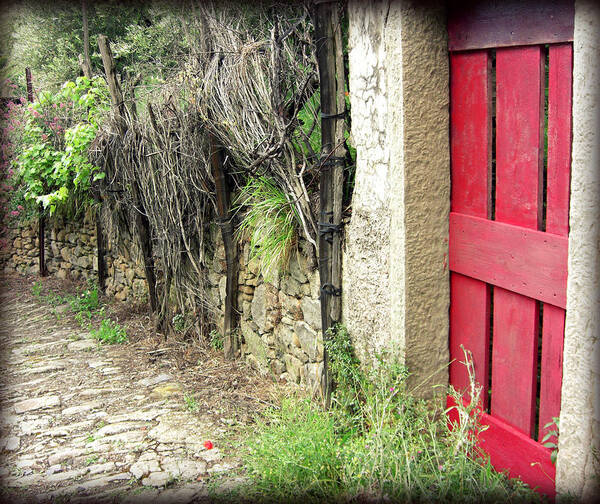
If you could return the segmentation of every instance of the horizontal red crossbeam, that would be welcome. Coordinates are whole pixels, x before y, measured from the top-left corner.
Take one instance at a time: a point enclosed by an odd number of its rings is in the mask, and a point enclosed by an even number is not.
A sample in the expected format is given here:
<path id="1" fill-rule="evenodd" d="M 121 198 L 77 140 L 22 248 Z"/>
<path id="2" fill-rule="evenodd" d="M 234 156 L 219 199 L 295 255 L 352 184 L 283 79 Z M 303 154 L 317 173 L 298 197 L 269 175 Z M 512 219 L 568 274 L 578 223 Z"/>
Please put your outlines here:
<path id="1" fill-rule="evenodd" d="M 449 249 L 449 266 L 450 270 L 558 307 L 566 308 L 567 260 L 568 254 L 568 238 L 512 225 L 457 213 L 451 211 L 450 218 Z"/>
<path id="2" fill-rule="evenodd" d="M 536 489 L 540 494 L 544 494 L 553 499 L 555 495 L 555 467 L 551 461 L 551 450 L 530 438 L 525 434 L 503 421 L 486 413 L 480 412 L 479 422 L 488 428 L 479 434 L 477 446 L 490 455 L 490 461 L 497 471 L 507 471 L 509 478 L 518 477 Z M 450 395 L 447 399 L 448 415 L 448 421 L 459 423 L 459 418 L 455 408 L 456 404 Z"/>

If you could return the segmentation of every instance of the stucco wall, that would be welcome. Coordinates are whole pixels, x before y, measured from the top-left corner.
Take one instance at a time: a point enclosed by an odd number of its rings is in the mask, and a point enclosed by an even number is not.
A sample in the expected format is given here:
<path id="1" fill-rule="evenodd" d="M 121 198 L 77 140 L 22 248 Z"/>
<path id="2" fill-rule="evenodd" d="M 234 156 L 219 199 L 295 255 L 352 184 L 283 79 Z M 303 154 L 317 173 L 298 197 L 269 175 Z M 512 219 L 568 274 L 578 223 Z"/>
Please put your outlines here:
<path id="1" fill-rule="evenodd" d="M 445 12 L 441 4 L 430 3 L 425 8 L 414 1 L 354 2 L 349 3 L 349 33 L 350 97 L 352 109 L 352 137 L 357 150 L 356 180 L 351 221 L 347 229 L 344 262 L 343 318 L 353 338 L 359 355 L 364 359 L 383 348 L 396 350 L 411 372 L 411 380 L 415 385 L 430 377 L 418 391 L 425 396 L 430 396 L 432 383 L 447 383 L 449 293 L 447 263 L 447 246 L 450 178 L 448 126 L 448 62 Z M 369 309 L 364 309 L 364 299 L 369 299 Z"/>
<path id="2" fill-rule="evenodd" d="M 562 400 L 560 419 L 559 453 L 557 463 L 557 491 L 569 492 L 590 502 L 594 501 L 600 493 L 600 262 L 600 9 L 595 1 L 576 1 L 575 6 L 573 101 L 573 136 L 569 250 L 566 320 L 564 347 Z"/>

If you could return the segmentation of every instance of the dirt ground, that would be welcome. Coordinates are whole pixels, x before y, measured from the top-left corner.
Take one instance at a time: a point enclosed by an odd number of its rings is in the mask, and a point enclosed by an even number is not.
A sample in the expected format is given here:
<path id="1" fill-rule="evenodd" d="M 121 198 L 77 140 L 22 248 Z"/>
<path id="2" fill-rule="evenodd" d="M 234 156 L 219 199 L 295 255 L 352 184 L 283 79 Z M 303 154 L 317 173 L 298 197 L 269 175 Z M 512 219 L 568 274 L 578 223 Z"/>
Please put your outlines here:
<path id="1" fill-rule="evenodd" d="M 126 344 L 101 345 L 90 335 L 90 328 L 80 324 L 67 304 L 53 307 L 46 296 L 50 293 L 75 293 L 82 285 L 49 277 L 44 278 L 0 275 L 1 414 L 0 419 L 1 497 L 12 501 L 111 502 L 189 502 L 209 499 L 244 482 L 244 470 L 235 448 L 260 410 L 275 402 L 285 388 L 268 376 L 261 376 L 241 361 L 226 361 L 220 352 L 190 335 L 161 335 L 154 331 L 147 307 L 130 305 L 103 299 L 105 314 L 91 319 L 91 328 L 97 328 L 102 318 L 110 318 L 126 328 L 130 340 Z M 213 447 L 207 449 L 205 441 L 212 441 Z M 37 281 L 38 295 L 32 288 Z"/>

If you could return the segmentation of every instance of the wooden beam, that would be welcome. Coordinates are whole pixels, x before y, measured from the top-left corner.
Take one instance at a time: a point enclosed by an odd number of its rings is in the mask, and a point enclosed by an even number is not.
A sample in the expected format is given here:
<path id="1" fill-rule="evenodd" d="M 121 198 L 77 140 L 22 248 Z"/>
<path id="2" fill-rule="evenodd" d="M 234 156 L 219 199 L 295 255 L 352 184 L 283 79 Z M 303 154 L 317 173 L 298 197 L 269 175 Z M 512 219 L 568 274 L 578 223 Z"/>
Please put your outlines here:
<path id="1" fill-rule="evenodd" d="M 234 331 L 236 324 L 237 286 L 238 282 L 237 265 L 237 246 L 234 239 L 230 210 L 230 202 L 229 191 L 222 159 L 221 150 L 213 133 L 209 132 L 210 157 L 212 172 L 215 183 L 216 206 L 218 223 L 220 227 L 225 251 L 227 272 L 226 283 L 226 289 L 223 331 L 224 345 L 224 354 L 226 358 L 231 359 L 235 358 L 239 349 L 239 343 Z"/>
<path id="2" fill-rule="evenodd" d="M 508 0 L 500 2 L 493 0 L 473 0 L 469 1 L 455 0 L 448 5 L 448 46 L 450 51 L 478 49 L 566 42 L 573 40 L 574 26 L 574 0 Z"/>
<path id="3" fill-rule="evenodd" d="M 450 217 L 449 261 L 450 270 L 558 307 L 565 308 L 566 298 L 568 241 L 567 237 L 480 218 L 451 212 Z"/>
<path id="4" fill-rule="evenodd" d="M 335 323 L 341 321 L 341 228 L 343 185 L 343 175 L 346 152 L 344 140 L 345 114 L 345 85 L 340 14 L 340 6 L 338 2 L 315 1 L 315 34 L 320 84 L 321 112 L 321 164 L 319 184 L 320 207 L 318 252 L 321 287 L 321 314 L 323 337 L 327 339 L 327 330 Z M 324 351 L 324 369 L 321 384 L 327 407 L 330 403 L 331 391 L 331 380 L 328 373 L 327 352 Z"/>

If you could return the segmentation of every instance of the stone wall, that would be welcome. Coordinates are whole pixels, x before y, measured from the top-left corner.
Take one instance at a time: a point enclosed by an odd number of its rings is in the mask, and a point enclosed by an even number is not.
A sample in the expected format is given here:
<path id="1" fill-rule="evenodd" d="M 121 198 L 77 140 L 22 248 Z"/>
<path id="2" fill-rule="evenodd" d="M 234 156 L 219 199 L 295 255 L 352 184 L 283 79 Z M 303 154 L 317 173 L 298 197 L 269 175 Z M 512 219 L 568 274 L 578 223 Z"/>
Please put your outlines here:
<path id="1" fill-rule="evenodd" d="M 256 259 L 250 260 L 249 244 L 245 242 L 241 246 L 238 274 L 238 305 L 242 343 L 241 349 L 243 358 L 253 367 L 264 373 L 270 373 L 275 378 L 282 379 L 308 386 L 314 392 L 318 387 L 323 365 L 323 349 L 319 294 L 320 287 L 318 269 L 309 258 L 308 245 L 304 241 L 292 253 L 287 270 L 266 281 L 259 270 L 259 264 Z M 216 248 L 209 276 L 209 298 L 221 313 L 217 321 L 217 331 L 222 332 L 226 276 L 225 253 L 219 231 L 215 229 L 211 237 Z"/>
<path id="2" fill-rule="evenodd" d="M 46 230 L 45 255 L 48 272 L 60 278 L 84 279 L 95 278 L 97 274 L 97 258 L 95 228 L 88 215 L 79 223 L 52 221 L 48 222 Z M 122 301 L 140 301 L 148 297 L 143 268 L 130 256 L 137 257 L 135 243 L 119 254 L 109 245 L 105 258 L 107 267 L 106 294 Z M 13 225 L 8 228 L 8 246 L 0 251 L 0 268 L 24 274 L 37 274 L 39 270 L 38 249 L 39 245 L 37 221 L 29 225 Z"/>
<path id="3" fill-rule="evenodd" d="M 259 270 L 258 260 L 250 260 L 249 244 L 245 242 L 240 248 L 238 271 L 238 307 L 242 357 L 253 367 L 264 373 L 271 373 L 274 377 L 313 387 L 317 387 L 323 364 L 323 354 L 319 294 L 319 275 L 306 243 L 302 242 L 292 253 L 287 270 L 266 282 Z M 86 279 L 97 276 L 96 240 L 94 224 L 87 218 L 81 223 L 50 222 L 47 227 L 46 246 L 46 261 L 49 272 L 61 278 Z M 119 253 L 109 247 L 106 256 L 107 269 L 106 294 L 122 301 L 139 301 L 147 298 L 147 289 L 142 264 L 133 259 L 139 257 L 136 244 L 133 242 Z M 0 252 L 0 268 L 26 274 L 38 274 L 38 253 L 37 222 L 29 226 L 17 226 L 9 230 L 9 246 Z M 215 310 L 217 330 L 222 334 L 226 276 L 225 252 L 219 230 L 215 227 L 210 234 L 215 253 L 209 265 L 207 298 L 210 304 Z"/>

